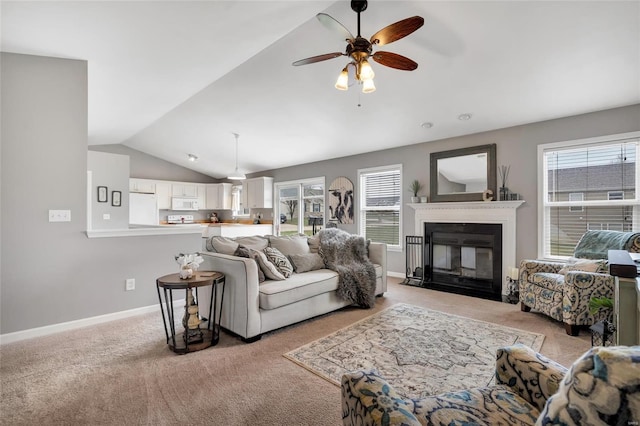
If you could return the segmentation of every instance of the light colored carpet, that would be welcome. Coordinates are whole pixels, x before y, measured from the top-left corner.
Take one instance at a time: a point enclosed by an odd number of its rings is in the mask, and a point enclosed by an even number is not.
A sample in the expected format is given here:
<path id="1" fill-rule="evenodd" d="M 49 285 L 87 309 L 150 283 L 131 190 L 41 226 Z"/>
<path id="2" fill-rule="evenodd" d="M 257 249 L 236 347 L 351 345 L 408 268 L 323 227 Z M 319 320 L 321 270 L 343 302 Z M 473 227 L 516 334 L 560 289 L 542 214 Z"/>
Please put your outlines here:
<path id="1" fill-rule="evenodd" d="M 374 369 L 388 381 L 400 395 L 410 398 L 418 398 L 439 393 L 472 387 L 486 386 L 493 382 L 496 351 L 499 347 L 521 343 L 538 351 L 542 346 L 544 335 L 444 313 L 408 304 L 397 304 L 327 336 L 284 354 L 285 357 L 339 386 L 342 375 L 347 372 L 362 369 Z"/>
<path id="2" fill-rule="evenodd" d="M 299 425 L 312 426 L 341 425 L 341 398 L 339 388 L 287 359 L 281 355 L 332 333 L 398 303 L 408 303 L 439 311 L 544 334 L 543 354 L 565 365 L 569 364 L 590 347 L 590 335 L 582 331 L 579 337 L 567 336 L 561 323 L 541 314 L 521 312 L 518 306 L 398 284 L 401 279 L 389 278 L 389 291 L 376 300 L 374 309 L 347 308 L 267 334 L 259 341 L 249 344 L 223 333 L 217 346 L 185 355 L 175 355 L 166 345 L 160 312 L 0 346 L 0 425 L 219 425 L 232 426 L 255 425 Z"/>

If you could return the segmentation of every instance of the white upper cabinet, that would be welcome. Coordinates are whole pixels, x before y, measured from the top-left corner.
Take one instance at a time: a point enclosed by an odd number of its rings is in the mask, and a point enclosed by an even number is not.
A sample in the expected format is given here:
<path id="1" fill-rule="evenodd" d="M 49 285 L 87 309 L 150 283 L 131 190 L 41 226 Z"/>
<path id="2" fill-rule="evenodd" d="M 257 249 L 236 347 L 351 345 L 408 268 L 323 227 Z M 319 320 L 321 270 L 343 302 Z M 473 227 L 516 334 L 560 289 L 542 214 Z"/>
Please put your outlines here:
<path id="1" fill-rule="evenodd" d="M 175 183 L 171 185 L 172 191 L 172 197 L 198 198 L 198 184 L 192 183 L 194 184 L 188 183 Z"/>
<path id="2" fill-rule="evenodd" d="M 158 209 L 163 210 L 167 210 L 171 209 L 171 186 L 172 186 L 170 182 L 165 182 L 157 181 L 156 184 L 156 192 L 158 205 Z"/>
<path id="3" fill-rule="evenodd" d="M 205 205 L 207 210 L 226 209 L 231 209 L 232 203 L 232 184 L 228 183 L 222 183 L 218 184 L 206 184 L 206 203 Z"/>
<path id="4" fill-rule="evenodd" d="M 273 178 L 269 177 L 250 178 L 243 182 L 243 197 L 246 192 L 246 202 L 245 207 L 252 208 L 273 208 Z"/>
<path id="5" fill-rule="evenodd" d="M 156 193 L 156 181 L 146 179 L 130 178 L 129 181 L 129 191 L 136 193 Z"/>

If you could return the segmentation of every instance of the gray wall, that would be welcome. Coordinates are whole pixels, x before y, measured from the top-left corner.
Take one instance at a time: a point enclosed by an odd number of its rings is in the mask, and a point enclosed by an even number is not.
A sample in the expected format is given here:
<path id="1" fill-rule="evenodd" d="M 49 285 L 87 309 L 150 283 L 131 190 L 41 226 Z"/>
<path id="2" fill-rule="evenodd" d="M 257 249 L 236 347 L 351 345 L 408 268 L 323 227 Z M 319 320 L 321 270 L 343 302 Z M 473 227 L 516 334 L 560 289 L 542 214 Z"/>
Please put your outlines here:
<path id="1" fill-rule="evenodd" d="M 0 295 L 0 334 L 18 331 L 157 304 L 155 278 L 177 270 L 173 256 L 180 252 L 192 252 L 200 249 L 201 239 L 198 234 L 186 235 L 88 239 L 84 232 L 86 228 L 87 114 L 87 62 L 81 61 L 2 53 L 0 58 L 1 94 L 1 154 L 0 229 L 2 241 Z M 48 209 L 70 209 L 72 221 L 65 223 L 48 223 Z M 124 292 L 126 278 L 136 278 L 136 291 Z"/>
<path id="2" fill-rule="evenodd" d="M 112 145 L 92 145 L 87 148 L 91 151 L 97 151 L 130 156 L 130 177 L 134 178 L 164 180 L 168 180 L 184 182 L 211 183 L 217 183 L 217 180 L 209 176 L 147 154 L 120 144 Z"/>
<path id="3" fill-rule="evenodd" d="M 408 203 L 412 194 L 407 190 L 411 181 L 417 178 L 426 188 L 430 185 L 429 162 L 430 153 L 493 143 L 497 143 L 497 165 L 512 165 L 507 185 L 513 191 L 521 194 L 525 202 L 517 211 L 517 248 L 516 259 L 536 258 L 537 252 L 537 145 L 547 143 L 578 139 L 640 130 L 640 105 L 625 107 L 476 134 L 397 148 L 263 172 L 255 175 L 273 176 L 275 182 L 325 176 L 327 186 L 337 177 L 345 176 L 352 180 L 357 191 L 357 169 L 394 164 L 403 164 L 404 203 Z M 405 264 L 404 252 L 388 252 L 388 270 L 404 274 Z M 403 235 L 414 235 L 413 209 L 405 207 L 402 214 L 403 226 Z M 349 232 L 357 232 L 357 223 L 353 225 L 340 225 Z M 428 189 L 424 188 L 422 195 L 427 195 Z"/>

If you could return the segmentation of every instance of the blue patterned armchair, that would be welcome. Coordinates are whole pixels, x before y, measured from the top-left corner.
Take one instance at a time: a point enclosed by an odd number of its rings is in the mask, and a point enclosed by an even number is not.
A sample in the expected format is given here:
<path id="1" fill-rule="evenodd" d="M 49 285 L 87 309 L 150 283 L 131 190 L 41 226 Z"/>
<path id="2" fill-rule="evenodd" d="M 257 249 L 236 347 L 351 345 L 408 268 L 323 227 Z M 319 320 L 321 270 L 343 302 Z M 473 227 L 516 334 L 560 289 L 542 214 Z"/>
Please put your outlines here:
<path id="1" fill-rule="evenodd" d="M 343 375 L 341 384 L 343 421 L 344 426 L 393 425 L 548 425 L 552 424 L 575 425 L 637 424 L 640 419 L 640 405 L 636 403 L 640 397 L 640 346 L 628 347 L 596 347 L 587 352 L 573 364 L 569 370 L 523 345 L 515 345 L 497 350 L 495 386 L 467 389 L 416 399 L 403 398 L 381 377 L 373 372 L 357 371 Z"/>
<path id="2" fill-rule="evenodd" d="M 589 300 L 593 297 L 614 297 L 614 277 L 608 274 L 607 256 L 609 250 L 626 250 L 630 252 L 640 252 L 640 233 L 609 231 L 587 231 L 581 238 L 574 251 L 574 258 L 567 262 L 552 262 L 540 260 L 522 260 L 520 264 L 519 281 L 519 298 L 522 311 L 528 312 L 532 309 L 564 323 L 567 334 L 575 336 L 579 334 L 579 327 L 591 325 L 607 316 L 607 312 L 602 311 L 592 315 L 589 309 Z"/>

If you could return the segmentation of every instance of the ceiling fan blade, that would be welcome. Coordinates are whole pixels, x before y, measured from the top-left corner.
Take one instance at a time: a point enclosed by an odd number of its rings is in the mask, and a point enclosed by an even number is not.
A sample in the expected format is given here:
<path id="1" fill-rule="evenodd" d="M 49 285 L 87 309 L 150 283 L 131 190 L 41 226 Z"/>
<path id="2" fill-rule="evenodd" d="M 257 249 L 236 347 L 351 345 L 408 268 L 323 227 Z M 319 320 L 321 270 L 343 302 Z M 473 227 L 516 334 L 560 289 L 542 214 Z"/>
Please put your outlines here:
<path id="1" fill-rule="evenodd" d="M 341 41 L 353 40 L 355 39 L 348 29 L 339 22 L 329 15 L 324 13 L 319 13 L 315 16 L 320 22 L 326 28 L 335 33 L 339 33 L 342 38 Z"/>
<path id="2" fill-rule="evenodd" d="M 418 64 L 412 60 L 406 57 L 390 52 L 377 52 L 370 56 L 378 63 L 385 66 L 401 70 L 405 70 L 410 71 L 415 70 L 418 66 Z"/>
<path id="3" fill-rule="evenodd" d="M 414 16 L 397 22 L 387 26 L 376 33 L 371 37 L 370 42 L 373 44 L 377 44 L 380 46 L 394 42 L 407 36 L 423 26 L 424 22 L 423 18 L 419 16 Z"/>
<path id="4" fill-rule="evenodd" d="M 331 59 L 344 55 L 344 53 L 338 52 L 333 52 L 335 53 L 330 53 L 311 57 L 293 62 L 292 65 L 297 66 L 309 64 Z"/>

